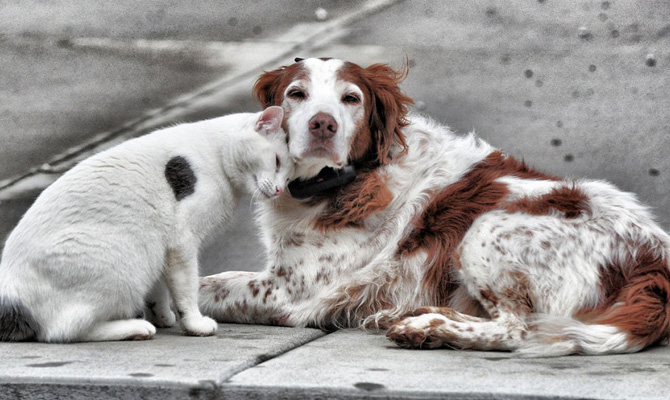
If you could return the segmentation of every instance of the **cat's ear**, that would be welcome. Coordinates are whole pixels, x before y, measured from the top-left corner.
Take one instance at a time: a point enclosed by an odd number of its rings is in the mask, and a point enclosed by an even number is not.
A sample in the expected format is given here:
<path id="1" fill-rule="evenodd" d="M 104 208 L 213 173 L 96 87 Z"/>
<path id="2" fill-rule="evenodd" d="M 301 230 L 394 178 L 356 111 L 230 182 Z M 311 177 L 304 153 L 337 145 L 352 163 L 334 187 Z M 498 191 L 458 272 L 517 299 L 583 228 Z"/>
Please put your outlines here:
<path id="1" fill-rule="evenodd" d="M 265 109 L 257 121 L 255 127 L 257 132 L 263 135 L 268 135 L 273 134 L 281 130 L 282 123 L 284 115 L 283 107 L 277 106 L 272 106 Z"/>

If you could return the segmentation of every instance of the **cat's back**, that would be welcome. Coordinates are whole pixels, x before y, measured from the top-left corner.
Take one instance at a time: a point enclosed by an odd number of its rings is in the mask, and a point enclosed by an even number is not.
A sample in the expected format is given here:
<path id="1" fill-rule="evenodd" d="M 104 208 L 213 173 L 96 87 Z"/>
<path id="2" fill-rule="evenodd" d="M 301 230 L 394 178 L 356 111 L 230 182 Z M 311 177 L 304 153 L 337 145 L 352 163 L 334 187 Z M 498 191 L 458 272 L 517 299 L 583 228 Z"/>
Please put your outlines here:
<path id="1" fill-rule="evenodd" d="M 35 203 L 51 203 L 54 207 L 61 206 L 76 205 L 85 209 L 98 202 L 104 202 L 121 205 L 139 200 L 147 200 L 161 201 L 163 197 L 169 198 L 170 187 L 165 175 L 166 168 L 171 159 L 180 154 L 188 154 L 190 158 L 202 157 L 203 150 L 208 148 L 208 135 L 200 123 L 192 123 L 165 128 L 137 138 L 132 139 L 94 155 L 82 161 L 44 190 Z"/>
<path id="2" fill-rule="evenodd" d="M 155 202 L 160 200 L 162 189 L 161 175 L 168 149 L 155 140 L 150 141 L 139 138 L 124 143 L 95 155 L 83 161 L 70 170 L 43 191 L 30 210 L 53 212 L 60 208 L 77 208 L 82 212 L 89 210 L 102 211 L 105 206 L 133 207 L 133 203 L 143 199 L 155 206 Z"/>
<path id="3" fill-rule="evenodd" d="M 20 247 L 29 242 L 35 251 L 37 247 L 53 247 L 53 241 L 61 241 L 68 236 L 99 236 L 130 235 L 133 231 L 143 230 L 148 233 L 169 227 L 172 210 L 169 188 L 164 175 L 165 165 L 170 156 L 172 144 L 165 135 L 150 135 L 131 140 L 97 154 L 79 163 L 44 190 L 25 214 L 8 239 L 5 247 L 6 253 L 16 246 Z"/>
<path id="4" fill-rule="evenodd" d="M 45 248 L 62 239 L 64 233 L 81 236 L 131 236 L 135 233 L 141 233 L 144 237 L 171 231 L 175 223 L 175 213 L 183 196 L 187 196 L 196 180 L 204 175 L 217 175 L 216 166 L 219 162 L 213 143 L 218 142 L 219 126 L 230 125 L 225 116 L 215 119 L 169 127 L 138 138 L 132 139 L 88 158 L 70 170 L 43 191 L 23 217 L 8 239 L 4 251 L 29 244 Z M 190 196 L 189 201 L 196 197 Z"/>

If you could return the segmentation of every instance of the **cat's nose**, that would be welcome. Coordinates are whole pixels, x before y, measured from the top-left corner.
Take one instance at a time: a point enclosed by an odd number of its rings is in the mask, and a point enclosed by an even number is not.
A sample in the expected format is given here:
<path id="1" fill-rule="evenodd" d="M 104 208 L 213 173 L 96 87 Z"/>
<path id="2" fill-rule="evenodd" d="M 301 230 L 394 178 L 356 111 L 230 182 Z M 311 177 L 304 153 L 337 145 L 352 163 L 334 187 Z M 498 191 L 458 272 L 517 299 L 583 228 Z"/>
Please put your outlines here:
<path id="1" fill-rule="evenodd" d="M 282 194 L 283 192 L 283 190 L 281 188 L 277 187 L 275 189 L 275 195 L 277 196 Z"/>

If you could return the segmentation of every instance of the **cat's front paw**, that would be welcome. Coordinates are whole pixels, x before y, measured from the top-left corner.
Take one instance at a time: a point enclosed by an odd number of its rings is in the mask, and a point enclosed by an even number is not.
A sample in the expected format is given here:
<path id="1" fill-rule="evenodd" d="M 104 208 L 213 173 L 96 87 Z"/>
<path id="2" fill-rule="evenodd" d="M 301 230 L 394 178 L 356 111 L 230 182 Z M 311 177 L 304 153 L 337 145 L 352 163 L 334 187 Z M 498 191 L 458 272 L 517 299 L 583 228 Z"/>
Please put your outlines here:
<path id="1" fill-rule="evenodd" d="M 185 317 L 181 319 L 180 323 L 184 331 L 187 335 L 196 336 L 209 336 L 214 335 L 216 331 L 218 326 L 217 322 L 212 319 L 211 318 L 199 315 L 190 315 Z"/>
<path id="2" fill-rule="evenodd" d="M 120 321 L 124 324 L 123 328 L 127 330 L 125 338 L 121 340 L 147 340 L 152 338 L 156 333 L 156 329 L 150 322 L 139 319 L 135 319 L 137 320 Z"/>

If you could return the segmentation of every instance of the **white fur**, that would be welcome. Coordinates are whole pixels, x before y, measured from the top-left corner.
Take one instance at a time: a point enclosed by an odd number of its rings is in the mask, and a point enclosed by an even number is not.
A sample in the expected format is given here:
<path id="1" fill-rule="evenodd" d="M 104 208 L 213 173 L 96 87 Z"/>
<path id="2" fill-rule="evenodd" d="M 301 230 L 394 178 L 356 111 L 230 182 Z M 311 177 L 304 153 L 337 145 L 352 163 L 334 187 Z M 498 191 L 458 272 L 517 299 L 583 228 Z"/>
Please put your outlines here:
<path id="1" fill-rule="evenodd" d="M 197 306 L 198 265 L 197 256 L 200 245 L 213 231 L 228 222 L 241 195 L 250 192 L 255 196 L 273 198 L 282 191 L 292 169 L 284 133 L 280 127 L 283 113 L 280 107 L 271 107 L 262 113 L 230 115 L 205 121 L 174 126 L 127 142 L 87 159 L 65 174 L 42 193 L 21 220 L 7 240 L 0 265 L 0 313 L 8 311 L 2 305 L 18 304 L 34 322 L 36 340 L 48 342 L 93 341 L 152 337 L 156 330 L 150 322 L 132 319 L 142 311 L 147 297 L 151 291 L 149 318 L 159 326 L 169 326 L 175 322 L 167 296 L 166 282 L 184 331 L 192 335 L 212 335 L 218 326 L 212 319 L 202 316 Z M 166 178 L 166 164 L 176 156 L 185 158 L 196 179 L 193 192 L 179 200 Z M 280 169 L 276 165 L 276 156 L 284 163 Z M 12 329 L 4 325 L 0 330 Z"/>
<path id="2" fill-rule="evenodd" d="M 648 210 L 632 196 L 603 181 L 553 181 L 506 176 L 497 180 L 509 190 L 506 202 L 537 198 L 561 186 L 577 187 L 589 198 L 590 214 L 566 219 L 556 213 L 538 215 L 495 209 L 477 217 L 458 246 L 462 267 L 455 277 L 461 285 L 450 299 L 450 316 L 441 315 L 439 309 L 397 322 L 388 335 L 402 345 L 413 334 L 440 335 L 442 342 L 457 347 L 522 351 L 534 355 L 554 355 L 578 352 L 593 354 L 636 351 L 640 348 L 616 327 L 583 324 L 571 318 L 575 312 L 602 304 L 599 269 L 631 251 L 625 243 L 647 243 L 666 260 L 670 251 L 670 238 L 654 221 Z M 327 204 L 308 205 L 283 195 L 277 202 L 261 204 L 257 217 L 268 252 L 267 269 L 257 273 L 226 272 L 201 279 L 200 310 L 222 321 L 271 323 L 294 326 L 385 326 L 418 307 L 433 306 L 433 295 L 423 285 L 424 274 L 433 262 L 424 250 L 400 257 L 398 246 L 410 233 L 414 222 L 434 195 L 460 179 L 495 149 L 472 134 L 461 136 L 419 115 L 409 115 L 411 124 L 403 129 L 408 148 L 405 154 L 396 145 L 392 150 L 393 162 L 377 169 L 394 198 L 386 208 L 365 218 L 362 225 L 322 231 L 314 226 Z M 332 87 L 346 87 L 346 83 L 336 83 L 338 63 L 308 60 L 310 77 L 325 75 L 327 79 L 307 79 L 297 83 L 310 93 L 319 93 L 320 103 L 336 104 L 343 94 Z M 493 304 L 481 295 L 484 289 L 498 294 L 518 284 L 519 275 L 527 277 L 535 311 L 529 315 L 522 310 Z M 299 155 L 307 138 L 306 122 L 316 109 L 304 101 L 290 104 L 289 133 L 292 156 Z M 296 176 L 312 174 L 342 155 L 338 153 L 331 159 L 299 161 Z M 467 315 L 478 304 L 491 314 L 484 319 Z M 445 323 L 434 330 L 430 322 L 436 319 Z"/>

